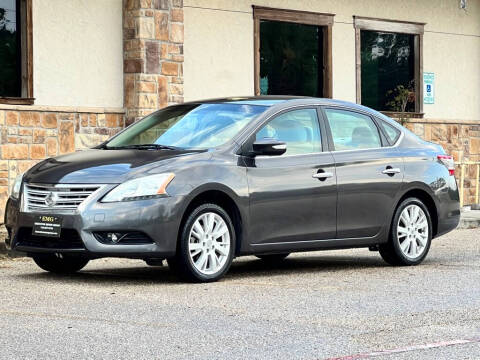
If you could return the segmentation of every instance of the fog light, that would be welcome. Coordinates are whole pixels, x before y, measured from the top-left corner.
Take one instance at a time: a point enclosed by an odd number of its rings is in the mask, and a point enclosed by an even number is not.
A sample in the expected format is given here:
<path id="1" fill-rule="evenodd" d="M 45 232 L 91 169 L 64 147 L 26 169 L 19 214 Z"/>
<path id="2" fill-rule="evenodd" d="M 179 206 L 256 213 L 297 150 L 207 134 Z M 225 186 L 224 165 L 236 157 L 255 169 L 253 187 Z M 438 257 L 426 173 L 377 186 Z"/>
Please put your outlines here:
<path id="1" fill-rule="evenodd" d="M 107 237 L 112 243 L 118 243 L 118 242 L 121 238 L 115 233 L 109 233 L 108 232 Z"/>
<path id="2" fill-rule="evenodd" d="M 142 232 L 134 231 L 117 231 L 113 232 L 109 231 L 100 231 L 92 233 L 98 241 L 104 244 L 111 245 L 118 245 L 141 244 L 152 244 L 153 240 L 149 236 Z"/>

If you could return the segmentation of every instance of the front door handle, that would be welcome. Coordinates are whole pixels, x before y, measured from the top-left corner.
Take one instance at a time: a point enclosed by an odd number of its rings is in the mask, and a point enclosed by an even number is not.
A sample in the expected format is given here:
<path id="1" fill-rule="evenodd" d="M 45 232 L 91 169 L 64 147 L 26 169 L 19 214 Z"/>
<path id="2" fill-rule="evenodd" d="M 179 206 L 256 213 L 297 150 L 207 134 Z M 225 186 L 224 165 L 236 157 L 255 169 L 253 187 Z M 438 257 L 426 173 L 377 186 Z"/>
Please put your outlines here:
<path id="1" fill-rule="evenodd" d="M 383 174 L 392 175 L 402 172 L 401 171 L 399 168 L 388 168 L 382 171 Z"/>
<path id="2" fill-rule="evenodd" d="M 313 174 L 312 177 L 315 178 L 322 180 L 324 180 L 328 178 L 333 177 L 333 173 L 329 172 L 320 172 Z"/>

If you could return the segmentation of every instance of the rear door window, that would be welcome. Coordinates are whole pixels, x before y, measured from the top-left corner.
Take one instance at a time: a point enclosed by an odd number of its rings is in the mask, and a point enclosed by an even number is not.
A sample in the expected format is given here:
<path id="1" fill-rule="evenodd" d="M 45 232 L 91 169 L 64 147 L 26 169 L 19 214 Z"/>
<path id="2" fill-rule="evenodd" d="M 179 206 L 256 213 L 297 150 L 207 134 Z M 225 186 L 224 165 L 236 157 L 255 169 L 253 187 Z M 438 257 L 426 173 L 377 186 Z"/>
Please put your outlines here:
<path id="1" fill-rule="evenodd" d="M 327 121 L 331 131 L 334 147 L 336 151 L 378 148 L 382 146 L 380 135 L 378 129 L 373 120 L 369 116 L 347 110 L 337 109 L 331 109 L 327 108 L 325 110 Z"/>

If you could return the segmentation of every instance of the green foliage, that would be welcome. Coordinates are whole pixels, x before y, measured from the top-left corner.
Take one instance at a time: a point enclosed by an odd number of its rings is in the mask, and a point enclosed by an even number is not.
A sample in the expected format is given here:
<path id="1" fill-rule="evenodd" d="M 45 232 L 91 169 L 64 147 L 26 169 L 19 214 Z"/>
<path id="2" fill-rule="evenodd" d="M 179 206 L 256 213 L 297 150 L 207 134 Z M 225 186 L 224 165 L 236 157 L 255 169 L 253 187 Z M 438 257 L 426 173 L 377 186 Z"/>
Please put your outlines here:
<path id="1" fill-rule="evenodd" d="M 390 109 L 397 112 L 405 112 L 406 106 L 408 102 L 410 91 L 402 85 L 399 85 L 392 90 L 387 90 L 387 96 L 393 98 L 385 104 Z"/>
<path id="2" fill-rule="evenodd" d="M 394 111 L 404 113 L 408 100 L 409 90 L 402 85 L 398 85 L 394 90 L 387 91 L 387 96 L 393 96 L 392 100 L 386 103 L 386 106 L 390 108 Z M 409 120 L 405 116 L 401 115 L 399 119 L 401 124 L 404 125 Z"/>
<path id="3" fill-rule="evenodd" d="M 387 91 L 386 96 L 390 100 L 386 102 L 387 109 L 397 112 L 403 113 L 407 112 L 407 105 L 414 101 L 415 97 L 414 86 L 414 81 L 411 81 L 408 87 L 401 85 L 396 86 L 394 89 Z M 399 121 L 404 125 L 407 121 L 407 117 L 401 116 Z"/>

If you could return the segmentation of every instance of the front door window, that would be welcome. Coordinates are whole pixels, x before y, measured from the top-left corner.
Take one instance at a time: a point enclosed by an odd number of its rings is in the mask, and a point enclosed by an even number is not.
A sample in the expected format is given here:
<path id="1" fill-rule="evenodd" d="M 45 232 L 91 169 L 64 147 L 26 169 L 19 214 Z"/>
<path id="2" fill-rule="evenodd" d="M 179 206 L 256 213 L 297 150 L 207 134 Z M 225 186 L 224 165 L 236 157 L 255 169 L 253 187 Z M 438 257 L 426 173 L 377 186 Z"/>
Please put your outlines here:
<path id="1" fill-rule="evenodd" d="M 284 113 L 278 116 L 264 126 L 256 135 L 256 140 L 267 138 L 273 138 L 277 140 L 285 142 L 287 146 L 287 150 L 283 155 L 296 155 L 316 153 L 321 151 L 321 139 L 316 109 L 302 109 L 300 110 L 295 110 Z"/>

